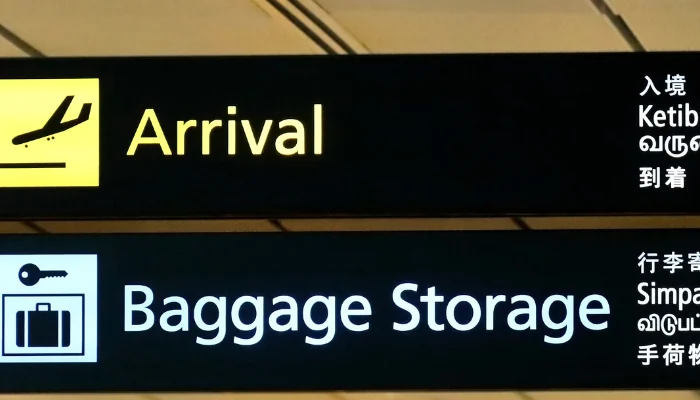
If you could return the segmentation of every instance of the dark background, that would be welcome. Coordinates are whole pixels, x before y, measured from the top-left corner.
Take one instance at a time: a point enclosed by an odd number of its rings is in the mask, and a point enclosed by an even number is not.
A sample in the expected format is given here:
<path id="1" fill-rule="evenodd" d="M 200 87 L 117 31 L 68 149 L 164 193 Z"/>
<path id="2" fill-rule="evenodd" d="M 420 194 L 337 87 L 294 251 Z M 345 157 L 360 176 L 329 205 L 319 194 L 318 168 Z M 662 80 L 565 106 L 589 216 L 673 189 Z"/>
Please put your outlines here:
<path id="1" fill-rule="evenodd" d="M 662 358 L 650 367 L 642 367 L 637 357 L 638 345 L 677 343 L 689 345 L 698 337 L 693 333 L 678 333 L 673 337 L 637 332 L 637 320 L 654 312 L 663 315 L 672 308 L 638 307 L 636 286 L 642 279 L 636 261 L 641 251 L 689 253 L 700 250 L 700 231 L 671 230 L 659 235 L 652 231 L 568 231 L 349 233 L 191 234 L 31 236 L 3 236 L 0 240 L 0 254 L 50 253 L 99 253 L 99 362 L 95 364 L 34 365 L 0 364 L 0 392 L 203 391 L 399 390 L 672 389 L 698 388 L 697 371 L 684 354 L 682 367 L 664 367 Z M 166 333 L 155 327 L 147 332 L 124 332 L 124 286 L 128 284 L 144 284 L 154 289 L 156 305 L 168 296 L 184 296 L 193 310 L 195 301 L 204 296 L 228 296 L 227 307 L 240 295 L 266 296 L 266 319 L 271 311 L 271 297 L 284 294 L 296 297 L 300 308 L 311 295 L 336 295 L 338 310 L 343 299 L 354 293 L 368 297 L 373 309 L 369 331 L 356 333 L 343 329 L 338 316 L 336 338 L 325 347 L 304 344 L 305 331 L 278 333 L 266 328 L 262 342 L 246 347 L 233 344 L 234 327 L 229 319 L 226 339 L 216 347 L 195 345 L 197 330 L 191 318 L 191 332 Z M 512 332 L 505 325 L 506 312 L 496 313 L 496 330 L 485 332 L 485 316 L 473 331 L 457 332 L 446 324 L 444 332 L 434 332 L 427 329 L 425 307 L 417 299 L 432 285 L 447 299 L 459 294 L 471 294 L 483 304 L 488 294 L 530 294 L 540 305 L 547 296 L 555 294 L 574 295 L 577 306 L 586 295 L 601 294 L 610 302 L 609 329 L 589 332 L 578 323 L 571 342 L 559 345 L 545 344 L 542 337 L 547 331 L 539 318 L 537 331 Z M 423 315 L 420 327 L 408 334 L 391 330 L 393 322 L 405 322 L 406 314 L 392 304 L 392 289 L 401 282 L 419 283 L 419 294 L 411 297 Z M 691 273 L 687 268 L 672 275 L 660 270 L 652 278 L 658 285 L 697 286 L 700 273 Z M 438 305 L 438 322 L 444 322 L 445 303 Z M 457 319 L 466 320 L 470 315 L 460 314 Z"/>
<path id="2" fill-rule="evenodd" d="M 323 56 L 166 58 L 28 59 L 0 60 L 0 78 L 41 78 L 100 77 L 101 83 L 101 175 L 99 188 L 0 189 L 0 219 L 195 217 L 419 216 L 531 214 L 665 214 L 700 212 L 700 169 L 694 152 L 677 161 L 662 153 L 642 153 L 637 142 L 645 133 L 694 135 L 700 129 L 638 129 L 638 106 L 650 102 L 667 107 L 682 101 L 699 108 L 700 84 L 693 68 L 700 62 L 700 53 L 623 53 L 619 54 Z M 273 152 L 277 129 L 272 130 L 264 156 L 250 156 L 239 121 L 238 154 L 232 157 L 226 155 L 225 135 L 212 135 L 212 156 L 202 157 L 198 134 L 190 133 L 187 156 L 163 156 L 156 145 L 151 150 L 140 147 L 133 158 L 125 155 L 144 110 L 154 107 L 174 153 L 176 120 L 227 119 L 226 106 L 238 106 L 237 120 L 250 119 L 257 133 L 265 119 L 301 118 L 310 132 L 313 103 L 324 104 L 324 155 L 313 156 L 309 131 L 306 156 L 284 157 Z M 639 167 L 684 166 L 687 170 L 686 189 L 639 189 Z M 686 97 L 638 96 L 646 84 L 644 76 L 649 74 L 663 93 L 666 74 L 686 75 Z"/>

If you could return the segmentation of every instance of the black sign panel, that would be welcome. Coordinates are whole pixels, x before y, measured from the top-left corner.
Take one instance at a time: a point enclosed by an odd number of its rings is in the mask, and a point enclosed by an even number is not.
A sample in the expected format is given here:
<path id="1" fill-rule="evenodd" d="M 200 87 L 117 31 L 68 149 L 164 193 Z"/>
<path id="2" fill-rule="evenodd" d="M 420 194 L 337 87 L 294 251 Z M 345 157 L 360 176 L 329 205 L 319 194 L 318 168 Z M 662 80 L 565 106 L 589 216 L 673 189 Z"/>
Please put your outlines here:
<path id="1" fill-rule="evenodd" d="M 700 54 L 621 54 L 479 55 L 417 55 L 334 57 L 247 57 L 0 60 L 0 155 L 0 218 L 263 217 L 500 215 L 507 214 L 668 214 L 700 211 L 700 182 L 698 122 L 700 79 L 692 70 L 700 61 Z"/>
<path id="2" fill-rule="evenodd" d="M 396 390 L 567 389 L 697 389 L 700 364 L 700 293 L 700 232 L 588 231 L 377 233 L 340 233 L 229 235 L 8 236 L 0 240 L 0 292 L 2 296 L 2 351 L 0 355 L 0 392 Z"/>

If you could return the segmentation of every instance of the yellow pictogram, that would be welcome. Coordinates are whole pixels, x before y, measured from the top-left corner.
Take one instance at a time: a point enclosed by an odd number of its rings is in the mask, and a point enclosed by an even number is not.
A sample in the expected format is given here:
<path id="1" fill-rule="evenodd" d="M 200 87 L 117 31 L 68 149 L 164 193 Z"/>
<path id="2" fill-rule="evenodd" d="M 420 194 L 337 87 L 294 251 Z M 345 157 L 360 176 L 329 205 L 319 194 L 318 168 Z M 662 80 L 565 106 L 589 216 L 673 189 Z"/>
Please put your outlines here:
<path id="1" fill-rule="evenodd" d="M 0 80 L 0 188 L 39 187 L 99 187 L 99 79 L 48 79 Z"/>

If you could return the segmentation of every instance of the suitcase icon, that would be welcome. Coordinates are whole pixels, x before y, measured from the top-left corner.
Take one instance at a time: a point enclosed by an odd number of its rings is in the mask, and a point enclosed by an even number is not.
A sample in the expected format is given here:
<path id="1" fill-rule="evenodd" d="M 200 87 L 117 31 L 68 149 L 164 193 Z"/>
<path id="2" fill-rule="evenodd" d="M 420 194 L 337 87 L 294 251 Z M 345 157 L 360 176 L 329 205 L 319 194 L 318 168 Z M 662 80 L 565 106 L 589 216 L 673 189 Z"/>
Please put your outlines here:
<path id="1" fill-rule="evenodd" d="M 17 346 L 21 348 L 24 347 L 66 347 L 70 346 L 70 324 L 71 320 L 69 311 L 52 311 L 50 303 L 38 303 L 35 310 L 31 311 L 18 311 L 16 314 L 16 332 Z"/>

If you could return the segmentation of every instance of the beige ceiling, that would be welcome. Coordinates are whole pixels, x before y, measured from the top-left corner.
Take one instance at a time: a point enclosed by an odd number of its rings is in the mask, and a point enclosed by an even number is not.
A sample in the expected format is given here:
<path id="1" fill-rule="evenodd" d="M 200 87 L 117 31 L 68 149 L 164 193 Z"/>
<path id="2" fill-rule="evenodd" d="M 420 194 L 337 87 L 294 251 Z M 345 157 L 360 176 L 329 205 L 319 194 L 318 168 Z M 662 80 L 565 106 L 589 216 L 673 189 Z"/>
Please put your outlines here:
<path id="1" fill-rule="evenodd" d="M 374 53 L 457 52 L 537 52 L 580 51 L 629 51 L 624 41 L 604 19 L 585 0 L 517 0 L 499 1 L 477 0 L 436 0 L 424 1 L 386 0 L 319 0 L 323 6 Z"/>
<path id="2" fill-rule="evenodd" d="M 301 35 L 283 24 L 278 23 L 250 0 L 126 0 L 115 1 L 69 0 L 46 1 L 42 0 L 1 0 L 0 5 L 0 22 L 26 41 L 49 56 L 177 55 L 265 54 L 312 53 L 312 49 Z"/>
<path id="3" fill-rule="evenodd" d="M 291 6 L 294 0 L 277 0 L 288 13 L 296 17 L 336 53 L 348 53 L 313 20 L 323 22 L 356 53 L 521 52 L 634 51 L 613 22 L 619 15 L 647 50 L 700 50 L 700 0 L 608 0 L 609 13 L 594 0 L 297 0 L 314 14 L 310 16 Z M 323 54 L 327 52 L 293 23 L 268 0 L 133 0 L 107 1 L 82 0 L 0 0 L 0 57 L 24 57 L 30 55 L 63 56 L 273 54 Z M 510 219 L 403 219 L 240 221 L 166 221 L 0 222 L 0 233 L 157 232 L 233 232 L 333 230 L 413 230 L 520 229 L 523 222 L 532 229 L 687 228 L 700 226 L 700 217 L 608 217 L 582 218 L 523 218 L 520 224 Z M 20 399 L 53 400 L 61 399 L 150 400 L 208 399 L 215 400 L 394 400 L 582 400 L 586 399 L 615 400 L 681 400 L 700 399 L 696 392 L 679 392 L 476 393 L 346 394 L 251 395 L 239 394 L 198 395 L 0 396 L 0 400 Z"/>
<path id="4" fill-rule="evenodd" d="M 547 392 L 511 393 L 385 393 L 343 393 L 311 394 L 307 393 L 297 394 L 155 394 L 93 395 L 0 395 L 0 400 L 359 400 L 563 400 L 697 400 L 700 396 L 692 392 L 670 391 L 651 392 L 635 391 L 626 392 Z"/>
<path id="5" fill-rule="evenodd" d="M 48 56 L 106 55 L 285 54 L 321 53 L 317 46 L 276 11 L 267 0 L 123 0 L 116 2 L 85 0 L 0 0 L 0 23 Z M 610 21 L 586 0 L 386 0 L 300 0 L 324 19 L 332 19 L 331 24 L 374 53 L 450 52 L 494 52 L 629 51 L 629 47 Z M 700 46 L 699 2 L 692 0 L 607 0 L 614 13 L 621 15 L 649 50 L 696 49 Z M 14 56 L 20 53 L 0 41 L 0 54 Z M 278 0 L 285 5 L 291 0 Z"/>
<path id="6" fill-rule="evenodd" d="M 18 57 L 23 55 L 22 51 L 20 50 L 5 39 L 0 38 L 0 57 Z"/>
<path id="7" fill-rule="evenodd" d="M 700 2 L 693 0 L 610 0 L 611 6 L 621 13 L 631 28 L 649 51 L 676 50 L 697 50 L 700 46 Z"/>

